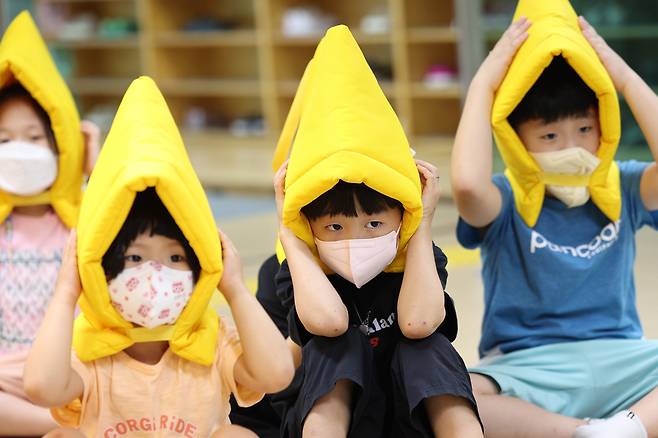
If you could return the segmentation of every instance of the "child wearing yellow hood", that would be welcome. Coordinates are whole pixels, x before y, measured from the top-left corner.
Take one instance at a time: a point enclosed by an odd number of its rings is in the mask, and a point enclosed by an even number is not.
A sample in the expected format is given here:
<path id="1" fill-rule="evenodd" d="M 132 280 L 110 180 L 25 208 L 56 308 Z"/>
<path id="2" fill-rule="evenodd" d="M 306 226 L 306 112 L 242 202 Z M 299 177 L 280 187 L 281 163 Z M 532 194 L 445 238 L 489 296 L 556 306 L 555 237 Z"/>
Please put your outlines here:
<path id="1" fill-rule="evenodd" d="M 80 122 L 71 94 L 56 69 L 28 12 L 22 12 L 8 27 L 0 44 L 0 436 L 41 435 L 53 428 L 55 424 L 48 411 L 29 403 L 22 388 L 23 365 L 52 295 L 66 239 L 77 218 L 83 180 L 83 171 L 88 173 L 98 149 L 98 128 L 90 122 Z"/>
<path id="2" fill-rule="evenodd" d="M 216 436 L 254 437 L 250 431 L 229 425 L 229 397 L 232 393 L 241 405 L 247 406 L 258 401 L 264 392 L 276 392 L 289 384 L 293 374 L 292 358 L 283 337 L 245 285 L 238 253 L 227 236 L 217 230 L 204 192 L 190 163 L 174 121 L 159 90 L 151 79 L 144 77 L 134 81 L 124 96 L 83 198 L 78 230 L 70 235 L 54 295 L 25 367 L 25 388 L 28 395 L 42 406 L 50 407 L 59 424 L 70 429 L 57 431 L 74 436 L 129 436 L 133 437 Z M 232 311 L 238 334 L 221 321 L 208 302 L 216 287 L 222 292 Z M 74 309 L 78 299 L 82 312 L 74 322 Z"/>
<path id="3" fill-rule="evenodd" d="M 619 114 L 614 87 L 622 93 L 647 139 L 655 161 L 658 157 L 658 96 L 606 43 L 582 17 L 578 19 L 567 1 L 521 1 L 514 20 L 481 66 L 470 85 L 454 147 L 452 166 L 453 189 L 461 217 L 457 232 L 460 242 L 468 248 L 481 247 L 485 296 L 485 308 L 480 345 L 481 363 L 470 372 L 488 437 L 505 437 L 644 438 L 658 435 L 658 372 L 658 342 L 644 339 L 635 303 L 633 272 L 636 230 L 645 225 L 658 229 L 658 170 L 656 163 L 612 162 L 619 135 Z M 492 177 L 492 125 L 508 171 Z"/>
<path id="4" fill-rule="evenodd" d="M 436 167 L 413 158 L 404 132 L 349 30 L 344 25 L 328 29 L 307 68 L 285 124 L 272 167 L 279 168 L 273 180 L 279 216 L 279 237 L 285 258 L 276 277 L 276 293 L 287 310 L 288 330 L 298 362 L 296 397 L 283 393 L 285 407 L 283 430 L 288 437 L 425 437 L 440 436 L 483 437 L 465 365 L 451 343 L 457 332 L 456 312 L 452 300 L 444 290 L 447 277 L 445 254 L 432 242 L 431 225 L 439 197 Z M 282 163 L 290 150 L 289 162 Z"/>

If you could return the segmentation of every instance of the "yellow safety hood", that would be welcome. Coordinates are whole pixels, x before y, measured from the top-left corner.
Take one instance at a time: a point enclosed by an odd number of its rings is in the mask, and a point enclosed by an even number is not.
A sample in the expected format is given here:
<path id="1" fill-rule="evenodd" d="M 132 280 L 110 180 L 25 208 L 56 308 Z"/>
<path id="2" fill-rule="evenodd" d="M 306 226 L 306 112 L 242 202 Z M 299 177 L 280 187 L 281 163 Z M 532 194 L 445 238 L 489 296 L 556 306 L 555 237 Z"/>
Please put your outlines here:
<path id="1" fill-rule="evenodd" d="M 304 240 L 317 256 L 317 250 L 310 227 L 300 209 L 330 189 L 340 180 L 350 183 L 364 183 L 373 189 L 401 202 L 404 208 L 398 255 L 386 270 L 396 272 L 404 270 L 406 245 L 418 226 L 422 216 L 421 183 L 409 145 L 397 116 L 384 95 L 355 40 L 346 26 L 340 25 L 328 30 L 307 67 L 280 136 L 273 162 L 275 172 L 290 154 L 285 187 L 285 199 L 282 215 L 283 223 L 292 229 L 298 237 Z"/>
<path id="2" fill-rule="evenodd" d="M 534 227 L 541 210 L 545 194 L 545 184 L 570 185 L 585 185 L 589 187 L 592 200 L 609 219 L 618 220 L 621 209 L 621 199 L 618 167 L 613 160 L 620 136 L 620 124 L 619 105 L 614 85 L 596 53 L 583 36 L 578 24 L 577 15 L 567 0 L 520 0 L 514 16 L 514 21 L 525 15 L 531 22 L 528 38 L 520 48 L 496 94 L 492 112 L 492 124 L 497 145 L 506 165 L 506 174 L 512 186 L 516 208 L 528 226 Z M 599 104 L 599 118 L 601 130 L 601 140 L 597 156 L 602 161 L 590 177 L 579 177 L 544 173 L 528 152 L 507 119 L 554 57 L 561 55 L 590 88 L 596 93 Z"/>
<path id="3" fill-rule="evenodd" d="M 82 202 L 78 232 L 78 262 L 83 290 L 79 303 L 82 312 L 75 322 L 73 345 L 81 360 L 87 361 L 117 353 L 136 342 L 168 340 L 172 350 L 183 358 L 203 364 L 211 364 L 215 356 L 218 322 L 216 314 L 208 304 L 222 274 L 221 249 L 217 229 L 205 194 L 186 153 L 182 140 L 164 99 L 153 80 L 146 76 L 133 81 L 123 98 L 90 180 Z M 123 225 L 137 193 L 153 186 L 159 197 L 189 242 L 200 262 L 201 273 L 190 300 L 175 324 L 162 326 L 152 329 L 137 327 L 123 319 L 111 304 L 106 278 L 101 263 L 103 256 Z"/>
<path id="4" fill-rule="evenodd" d="M 84 150 L 79 117 L 75 104 L 69 89 L 60 75 L 32 18 L 27 11 L 23 11 L 8 26 L 0 43 L 0 90 L 18 81 L 33 97 L 48 114 L 57 144 L 58 154 L 58 175 L 52 186 L 47 190 L 37 195 L 25 197 L 17 196 L 0 190 L 0 223 L 7 217 L 15 206 L 51 204 L 62 221 L 69 227 L 73 227 L 76 222 L 80 204 L 83 179 Z"/>

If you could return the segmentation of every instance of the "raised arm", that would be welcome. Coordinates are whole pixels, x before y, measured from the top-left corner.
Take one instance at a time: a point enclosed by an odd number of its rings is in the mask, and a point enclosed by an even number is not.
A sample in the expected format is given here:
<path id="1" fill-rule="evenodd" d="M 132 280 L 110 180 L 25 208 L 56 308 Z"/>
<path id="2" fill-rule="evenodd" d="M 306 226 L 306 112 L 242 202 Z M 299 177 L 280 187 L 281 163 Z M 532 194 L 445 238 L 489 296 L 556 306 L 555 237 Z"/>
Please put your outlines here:
<path id="1" fill-rule="evenodd" d="M 439 199 L 438 174 L 436 167 L 428 163 L 417 160 L 417 166 L 420 174 L 423 187 L 422 199 L 423 203 L 423 217 L 417 230 L 408 243 L 404 274 L 397 305 L 399 327 L 405 337 L 412 339 L 419 339 L 427 337 L 435 331 L 445 318 L 444 291 L 437 271 L 432 244 L 431 227 L 435 209 Z"/>
<path id="2" fill-rule="evenodd" d="M 658 97 L 646 83 L 618 54 L 611 49 L 602 37 L 598 35 L 596 30 L 581 16 L 579 22 L 584 35 L 595 50 L 609 74 L 617 90 L 623 95 L 644 135 L 652 154 L 654 161 L 645 171 L 642 177 L 640 189 L 643 203 L 648 210 L 658 210 L 658 168 L 656 164 L 658 160 L 658 124 L 655 117 L 658 113 Z"/>
<path id="3" fill-rule="evenodd" d="M 83 394 L 83 383 L 81 377 L 71 368 L 71 350 L 73 322 L 75 306 L 81 291 L 80 281 L 77 266 L 76 233 L 72 230 L 65 249 L 61 268 L 58 277 L 54 294 L 29 355 L 24 369 L 24 385 L 27 395 L 34 403 L 46 407 L 63 406 Z"/>
<path id="4" fill-rule="evenodd" d="M 491 112 L 495 92 L 502 81 L 514 55 L 527 36 L 527 30 L 531 23 L 523 17 L 510 25 L 478 70 L 469 87 L 462 114 L 458 128 L 452 153 L 451 172 L 452 187 L 460 216 L 469 224 L 476 227 L 483 227 L 491 223 L 497 216 L 501 208 L 501 195 L 492 181 L 492 145 Z"/>
<path id="5" fill-rule="evenodd" d="M 241 342 L 243 353 L 238 360 L 234 370 L 236 381 L 247 388 L 260 392 L 271 393 L 283 390 L 290 384 L 294 373 L 293 359 L 287 343 L 267 313 L 254 296 L 247 288 L 243 280 L 241 263 L 236 248 L 226 235 L 220 230 L 224 267 L 224 271 L 218 287 L 228 302 Z"/>
<path id="6" fill-rule="evenodd" d="M 285 252 L 292 279 L 294 290 L 295 307 L 300 320 L 308 332 L 316 336 L 334 337 L 342 335 L 347 330 L 349 323 L 348 312 L 339 295 L 322 270 L 307 245 L 300 239 L 286 226 L 281 223 L 281 214 L 284 196 L 284 185 L 287 163 L 284 163 L 275 176 L 274 185 L 279 217 L 279 237 Z"/>

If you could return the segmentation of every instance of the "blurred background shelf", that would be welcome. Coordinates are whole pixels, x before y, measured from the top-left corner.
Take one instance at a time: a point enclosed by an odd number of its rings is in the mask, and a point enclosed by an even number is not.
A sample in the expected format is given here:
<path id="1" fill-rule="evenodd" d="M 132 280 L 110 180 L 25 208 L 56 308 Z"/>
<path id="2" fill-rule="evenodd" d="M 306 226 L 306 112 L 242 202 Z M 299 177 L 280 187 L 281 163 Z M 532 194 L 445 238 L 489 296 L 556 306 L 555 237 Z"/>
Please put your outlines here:
<path id="1" fill-rule="evenodd" d="M 271 189 L 271 157 L 280 131 L 306 65 L 313 55 L 317 43 L 328 27 L 341 22 L 350 26 L 382 88 L 403 123 L 412 144 L 422 143 L 421 151 L 442 150 L 441 157 L 448 155 L 456 125 L 466 77 L 462 73 L 460 43 L 464 21 L 456 14 L 460 7 L 456 0 L 227 0 L 218 1 L 141 0 L 0 0 L 4 24 L 21 8 L 30 8 L 37 19 L 60 69 L 75 93 L 82 116 L 98 122 L 106 133 L 122 96 L 132 79 L 143 74 L 152 76 L 159 85 L 182 132 L 187 147 L 205 185 L 226 188 Z"/>
<path id="2" fill-rule="evenodd" d="M 436 157 L 447 173 L 451 146 L 468 82 L 485 56 L 510 21 L 517 0 L 189 0 L 0 0 L 0 13 L 4 26 L 22 8 L 32 9 L 62 73 L 72 87 L 82 114 L 108 129 L 123 93 L 133 78 L 144 74 L 152 76 L 162 89 L 204 183 L 209 186 L 271 190 L 271 170 L 268 166 L 280 131 L 306 65 L 325 29 L 340 22 L 349 26 L 421 158 Z M 653 0 L 573 0 L 574 8 L 588 18 L 610 42 L 651 84 L 658 87 L 658 65 L 655 61 L 655 42 L 658 38 L 658 4 Z M 645 159 L 642 136 L 622 101 L 623 145 L 619 154 Z"/>

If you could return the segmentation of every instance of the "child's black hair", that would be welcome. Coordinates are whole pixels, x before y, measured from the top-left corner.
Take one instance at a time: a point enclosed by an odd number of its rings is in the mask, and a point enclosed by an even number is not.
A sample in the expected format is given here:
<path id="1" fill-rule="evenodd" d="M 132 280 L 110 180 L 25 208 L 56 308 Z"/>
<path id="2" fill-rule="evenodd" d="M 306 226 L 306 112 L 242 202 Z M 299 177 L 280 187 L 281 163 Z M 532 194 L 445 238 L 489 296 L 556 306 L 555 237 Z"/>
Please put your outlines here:
<path id="1" fill-rule="evenodd" d="M 195 284 L 198 279 L 201 271 L 199 260 L 180 229 L 158 196 L 154 188 L 149 188 L 137 194 L 131 209 L 122 227 L 112 243 L 102 258 L 102 265 L 107 281 L 113 280 L 124 268 L 126 251 L 130 245 L 140 234 L 147 232 L 151 235 L 161 235 L 178 241 L 184 249 L 186 259 L 193 273 Z"/>
<path id="2" fill-rule="evenodd" d="M 329 190 L 301 209 L 302 213 L 311 221 L 325 215 L 335 216 L 340 214 L 350 217 L 356 217 L 357 213 L 355 199 L 357 200 L 360 207 L 365 213 L 369 215 L 381 212 L 388 208 L 397 208 L 403 213 L 403 206 L 399 201 L 382 194 L 372 189 L 363 183 L 358 184 L 339 181 L 336 185 Z"/>
<path id="3" fill-rule="evenodd" d="M 531 120 L 539 119 L 546 123 L 551 123 L 567 117 L 585 116 L 592 109 L 596 109 L 598 104 L 596 95 L 569 65 L 562 56 L 556 56 L 517 106 L 509 116 L 508 121 L 515 131 L 521 123 Z"/>
<path id="4" fill-rule="evenodd" d="M 46 133 L 46 136 L 49 144 L 57 151 L 57 146 L 49 115 L 45 110 L 34 98 L 20 83 L 17 82 L 4 89 L 0 90 L 0 105 L 2 105 L 6 102 L 15 99 L 22 99 L 28 102 L 32 107 L 43 126 Z"/>

